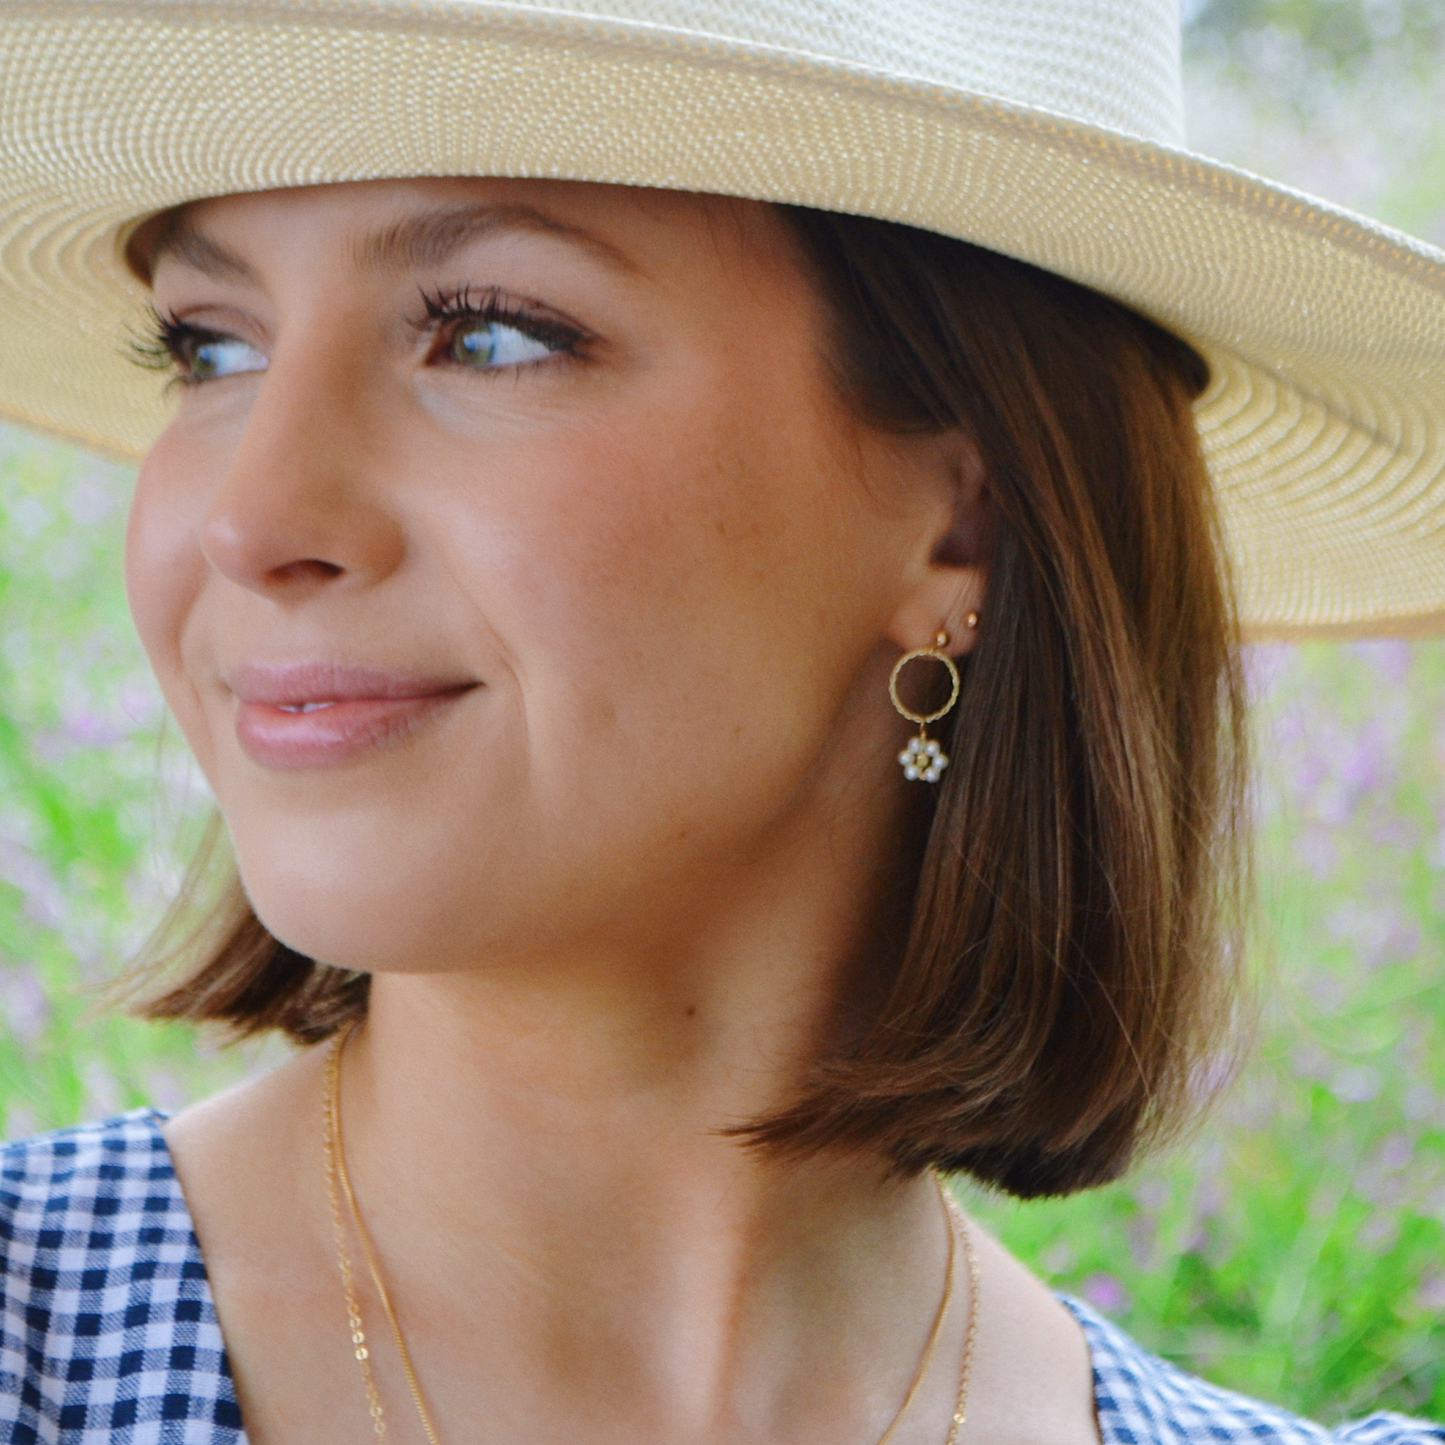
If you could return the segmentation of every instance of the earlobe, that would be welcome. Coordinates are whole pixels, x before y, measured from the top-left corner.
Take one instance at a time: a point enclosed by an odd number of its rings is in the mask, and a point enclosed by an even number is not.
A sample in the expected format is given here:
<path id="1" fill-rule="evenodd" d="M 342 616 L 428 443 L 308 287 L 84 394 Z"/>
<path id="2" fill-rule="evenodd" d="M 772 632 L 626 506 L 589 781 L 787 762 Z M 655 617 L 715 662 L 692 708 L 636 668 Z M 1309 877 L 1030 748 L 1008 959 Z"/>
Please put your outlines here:
<path id="1" fill-rule="evenodd" d="M 903 651 L 909 652 L 932 647 L 938 632 L 947 633 L 949 640 L 945 649 L 951 656 L 962 656 L 973 650 L 984 622 L 984 599 L 986 587 L 986 570 L 981 567 L 949 567 L 933 563 L 923 586 L 916 589 L 897 611 L 886 635 Z"/>

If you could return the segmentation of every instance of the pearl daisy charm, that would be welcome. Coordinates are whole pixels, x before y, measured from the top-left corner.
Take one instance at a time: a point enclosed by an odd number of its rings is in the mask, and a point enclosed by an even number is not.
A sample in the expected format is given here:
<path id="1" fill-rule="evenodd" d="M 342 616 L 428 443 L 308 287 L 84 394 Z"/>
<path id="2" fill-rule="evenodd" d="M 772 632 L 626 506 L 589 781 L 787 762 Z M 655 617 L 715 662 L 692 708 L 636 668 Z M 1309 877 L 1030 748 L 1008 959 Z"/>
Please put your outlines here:
<path id="1" fill-rule="evenodd" d="M 910 781 L 919 780 L 930 783 L 937 782 L 950 761 L 938 741 L 922 736 L 918 736 L 911 739 L 906 747 L 897 755 L 905 776 Z"/>
<path id="2" fill-rule="evenodd" d="M 935 646 L 908 651 L 895 663 L 889 681 L 889 695 L 895 709 L 904 717 L 918 725 L 919 732 L 898 755 L 906 780 L 937 783 L 949 761 L 940 744 L 927 736 L 927 725 L 946 715 L 958 701 L 961 681 L 958 668 L 946 650 L 949 640 L 947 632 L 941 631 L 935 636 Z M 949 696 L 943 706 L 931 712 L 920 713 L 907 706 L 900 697 L 897 686 L 900 673 L 909 663 L 921 659 L 929 659 L 944 666 L 951 686 Z M 968 626 L 976 626 L 976 614 L 969 613 Z"/>

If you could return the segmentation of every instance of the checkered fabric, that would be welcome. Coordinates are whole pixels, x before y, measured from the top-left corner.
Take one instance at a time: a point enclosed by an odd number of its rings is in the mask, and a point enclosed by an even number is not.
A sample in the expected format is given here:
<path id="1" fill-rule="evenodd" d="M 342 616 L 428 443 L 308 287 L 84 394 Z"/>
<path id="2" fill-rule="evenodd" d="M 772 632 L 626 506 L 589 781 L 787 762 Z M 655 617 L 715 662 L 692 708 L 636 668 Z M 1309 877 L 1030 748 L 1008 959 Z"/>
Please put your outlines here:
<path id="1" fill-rule="evenodd" d="M 1062 1297 L 1084 1329 L 1092 1357 L 1098 1422 L 1104 1445 L 1243 1445 L 1247 1442 L 1262 1442 L 1266 1445 L 1441 1445 L 1445 1440 L 1445 1427 L 1384 1412 L 1330 1430 L 1275 1407 L 1209 1384 L 1150 1353 L 1080 1300 Z"/>
<path id="2" fill-rule="evenodd" d="M 7 1445 L 243 1445 L 241 1418 L 198 1243 L 155 1112 L 144 1110 L 0 1148 L 0 1440 Z"/>
<path id="3" fill-rule="evenodd" d="M 0 1148 L 0 1445 L 245 1445 L 240 1412 L 197 1238 L 160 1127 L 164 1114 L 144 1110 Z M 1384 1413 L 1332 1431 L 1200 1381 L 1146 1351 L 1082 1302 L 1065 1299 L 1085 1331 L 1093 1359 L 1099 1427 L 1104 1445 L 1437 1445 L 1445 1445 L 1445 1428 Z"/>

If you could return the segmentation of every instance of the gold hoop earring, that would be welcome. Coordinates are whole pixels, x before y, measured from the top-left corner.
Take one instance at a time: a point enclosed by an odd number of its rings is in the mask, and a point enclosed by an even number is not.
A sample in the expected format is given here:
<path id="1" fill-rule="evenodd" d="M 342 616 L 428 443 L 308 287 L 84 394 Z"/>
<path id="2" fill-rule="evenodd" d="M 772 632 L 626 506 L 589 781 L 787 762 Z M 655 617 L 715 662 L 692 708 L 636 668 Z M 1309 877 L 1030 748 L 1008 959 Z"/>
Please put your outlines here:
<path id="1" fill-rule="evenodd" d="M 918 724 L 919 732 L 897 756 L 905 776 L 910 781 L 937 782 L 950 760 L 938 742 L 927 735 L 927 725 L 945 716 L 955 706 L 960 693 L 961 681 L 958 669 L 952 658 L 944 651 L 949 641 L 947 632 L 937 633 L 935 646 L 906 652 L 895 664 L 889 680 L 889 694 L 895 708 L 902 716 Z M 951 680 L 951 694 L 942 708 L 927 714 L 917 713 L 907 707 L 899 698 L 897 684 L 903 668 L 911 662 L 923 658 L 935 660 L 945 665 Z"/>

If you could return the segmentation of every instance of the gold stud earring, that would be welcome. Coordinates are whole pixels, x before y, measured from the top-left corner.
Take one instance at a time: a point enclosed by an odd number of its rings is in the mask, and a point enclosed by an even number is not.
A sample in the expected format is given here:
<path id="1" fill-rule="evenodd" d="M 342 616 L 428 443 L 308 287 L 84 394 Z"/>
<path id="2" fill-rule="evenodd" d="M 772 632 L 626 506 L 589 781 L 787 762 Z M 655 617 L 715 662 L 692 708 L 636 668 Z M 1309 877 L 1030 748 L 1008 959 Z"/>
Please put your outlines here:
<path id="1" fill-rule="evenodd" d="M 905 776 L 910 781 L 937 782 L 950 761 L 940 744 L 927 736 L 927 725 L 940 719 L 952 709 L 958 700 L 961 683 L 959 671 L 952 658 L 944 650 L 949 642 L 948 633 L 939 631 L 934 646 L 908 651 L 897 661 L 890 676 L 889 693 L 894 707 L 902 716 L 918 724 L 919 732 L 897 756 Z M 951 678 L 951 693 L 945 705 L 934 712 L 923 714 L 910 710 L 900 699 L 896 686 L 901 672 L 910 662 L 924 657 L 944 664 Z M 968 625 L 976 625 L 976 614 L 970 614 L 974 620 Z"/>

